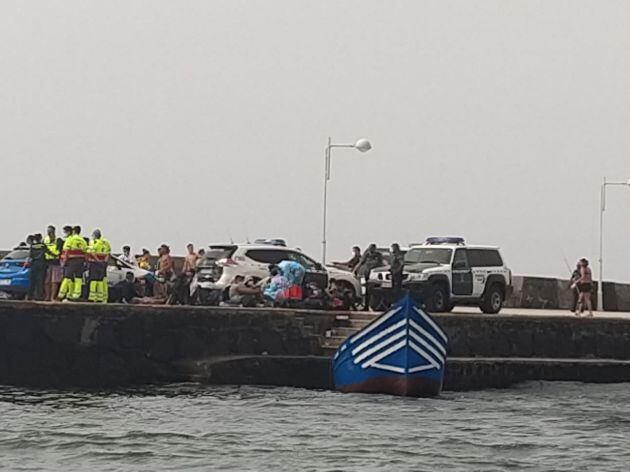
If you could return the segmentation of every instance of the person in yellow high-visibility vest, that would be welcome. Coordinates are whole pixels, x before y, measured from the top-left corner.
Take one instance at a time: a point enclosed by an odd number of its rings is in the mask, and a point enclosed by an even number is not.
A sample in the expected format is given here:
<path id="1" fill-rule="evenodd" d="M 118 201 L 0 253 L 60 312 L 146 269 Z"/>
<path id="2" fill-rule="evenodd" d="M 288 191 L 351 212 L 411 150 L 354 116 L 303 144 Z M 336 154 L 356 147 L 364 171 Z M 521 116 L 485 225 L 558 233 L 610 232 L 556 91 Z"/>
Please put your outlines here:
<path id="1" fill-rule="evenodd" d="M 46 247 L 45 260 L 46 260 L 47 270 L 45 282 L 45 301 L 53 301 L 56 297 L 59 289 L 59 285 L 63 278 L 63 271 L 60 265 L 60 256 L 63 246 L 63 240 L 56 237 L 54 226 L 51 225 L 47 227 L 47 234 L 43 242 Z"/>
<path id="2" fill-rule="evenodd" d="M 102 234 L 99 229 L 95 229 L 92 235 L 92 239 L 88 247 L 89 279 L 89 296 L 87 300 L 98 303 L 107 303 L 108 299 L 107 272 L 107 266 L 111 250 L 110 244 L 106 239 L 102 238 Z"/>
<path id="3" fill-rule="evenodd" d="M 87 248 L 87 244 L 84 239 L 80 234 L 81 230 L 80 226 L 74 226 L 71 234 L 64 242 L 61 257 L 64 273 L 58 296 L 59 301 L 65 299 L 75 301 L 80 299 L 82 291 L 82 282 Z"/>

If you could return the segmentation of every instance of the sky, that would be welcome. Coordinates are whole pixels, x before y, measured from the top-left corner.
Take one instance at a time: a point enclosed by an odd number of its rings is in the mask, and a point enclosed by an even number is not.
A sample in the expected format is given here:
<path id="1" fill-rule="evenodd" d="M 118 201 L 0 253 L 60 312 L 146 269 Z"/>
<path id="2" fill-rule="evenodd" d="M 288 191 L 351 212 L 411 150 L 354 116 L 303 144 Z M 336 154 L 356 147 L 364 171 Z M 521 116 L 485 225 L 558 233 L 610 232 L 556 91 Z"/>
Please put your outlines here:
<path id="1" fill-rule="evenodd" d="M 0 196 L 3 202 L 0 247 L 8 248 L 49 224 L 81 224 L 88 233 L 97 226 L 116 248 L 128 242 L 137 250 L 166 243 L 179 255 L 188 241 L 198 245 L 276 236 L 320 259 L 324 154 L 328 136 L 341 145 L 368 137 L 374 149 L 364 154 L 352 149 L 333 149 L 328 222 L 329 260 L 349 258 L 351 245 L 419 242 L 432 235 L 462 235 L 471 243 L 498 245 L 514 274 L 566 276 L 577 257 L 588 257 L 596 268 L 599 243 L 599 189 L 603 178 L 626 181 L 630 176 L 630 1 L 443 0 L 325 0 L 177 1 L 3 0 L 0 18 Z M 630 282 L 629 219 L 630 187 L 609 187 L 605 225 L 605 278 Z"/>

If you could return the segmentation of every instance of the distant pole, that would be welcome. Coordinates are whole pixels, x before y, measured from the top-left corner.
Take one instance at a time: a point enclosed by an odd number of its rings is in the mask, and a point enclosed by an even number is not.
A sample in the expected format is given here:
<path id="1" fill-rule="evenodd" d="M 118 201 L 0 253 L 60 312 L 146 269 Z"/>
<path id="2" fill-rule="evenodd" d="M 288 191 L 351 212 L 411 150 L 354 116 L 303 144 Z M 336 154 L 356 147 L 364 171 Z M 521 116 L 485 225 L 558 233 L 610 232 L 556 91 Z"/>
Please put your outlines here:
<path id="1" fill-rule="evenodd" d="M 330 160 L 331 140 L 331 136 L 328 139 L 328 144 L 325 150 L 325 166 L 324 181 L 323 204 L 323 214 L 322 237 L 322 263 L 324 266 L 326 262 L 327 240 L 327 185 L 330 178 Z"/>
<path id="2" fill-rule="evenodd" d="M 369 141 L 363 138 L 357 140 L 355 144 L 333 144 L 330 136 L 325 151 L 325 169 L 324 178 L 323 201 L 323 212 L 322 235 L 322 264 L 326 265 L 327 245 L 327 186 L 330 179 L 331 157 L 331 148 L 354 148 L 363 153 L 369 151 L 372 147 Z"/>
<path id="3" fill-rule="evenodd" d="M 606 190 L 607 186 L 630 186 L 630 180 L 623 182 L 608 182 L 605 176 L 601 185 L 600 194 L 600 219 L 599 262 L 599 275 L 597 305 L 597 309 L 603 311 L 604 309 L 604 300 L 603 285 L 604 281 L 603 270 L 604 265 L 603 261 L 604 245 L 604 213 L 606 209 Z"/>
<path id="4" fill-rule="evenodd" d="M 599 199 L 600 204 L 599 207 L 599 284 L 597 284 L 597 310 L 604 311 L 604 211 L 606 211 L 606 177 L 604 177 L 604 181 L 600 190 Z"/>

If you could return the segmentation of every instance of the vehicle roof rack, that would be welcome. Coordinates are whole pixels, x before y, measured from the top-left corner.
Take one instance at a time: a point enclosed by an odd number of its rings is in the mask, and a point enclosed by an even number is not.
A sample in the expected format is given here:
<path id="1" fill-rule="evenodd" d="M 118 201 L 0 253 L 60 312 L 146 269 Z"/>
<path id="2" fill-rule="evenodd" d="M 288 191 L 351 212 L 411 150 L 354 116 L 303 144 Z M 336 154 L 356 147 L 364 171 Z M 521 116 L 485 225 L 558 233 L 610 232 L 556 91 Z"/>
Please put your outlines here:
<path id="1" fill-rule="evenodd" d="M 263 245 L 267 245 L 283 247 L 287 247 L 287 245 L 286 240 L 285 240 L 281 238 L 259 238 L 254 240 L 253 244 Z"/>
<path id="2" fill-rule="evenodd" d="M 461 237 L 430 237 L 426 239 L 425 244 L 428 245 L 453 244 L 460 245 L 465 245 L 465 239 Z"/>

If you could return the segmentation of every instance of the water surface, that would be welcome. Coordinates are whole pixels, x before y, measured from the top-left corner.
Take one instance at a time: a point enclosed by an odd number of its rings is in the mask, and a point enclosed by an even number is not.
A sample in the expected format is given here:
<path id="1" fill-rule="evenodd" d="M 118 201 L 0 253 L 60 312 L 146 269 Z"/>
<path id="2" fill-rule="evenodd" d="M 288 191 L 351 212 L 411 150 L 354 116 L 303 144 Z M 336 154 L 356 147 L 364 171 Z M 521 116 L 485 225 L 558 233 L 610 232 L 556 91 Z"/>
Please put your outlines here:
<path id="1" fill-rule="evenodd" d="M 357 395 L 287 388 L 239 387 L 213 387 L 188 384 L 112 392 L 85 392 L 35 391 L 0 386 L 0 465 L 3 470 L 86 471 L 213 470 L 258 471 L 362 471 L 381 470 L 410 471 L 502 471 L 506 470 L 557 471 L 621 471 L 630 468 L 630 384 L 603 385 L 564 383 L 529 383 L 514 389 L 444 394 L 438 399 L 412 399 L 373 395 Z"/>

